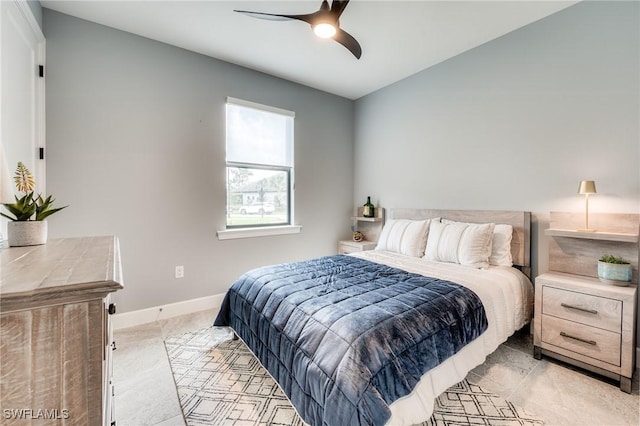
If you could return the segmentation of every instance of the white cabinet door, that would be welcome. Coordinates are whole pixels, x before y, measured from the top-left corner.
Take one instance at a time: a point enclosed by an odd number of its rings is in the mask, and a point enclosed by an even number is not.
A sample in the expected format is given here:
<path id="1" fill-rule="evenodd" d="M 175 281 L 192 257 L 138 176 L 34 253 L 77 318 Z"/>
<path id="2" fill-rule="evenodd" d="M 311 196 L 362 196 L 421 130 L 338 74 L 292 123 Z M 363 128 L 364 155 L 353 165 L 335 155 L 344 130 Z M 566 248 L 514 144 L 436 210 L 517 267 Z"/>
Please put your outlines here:
<path id="1" fill-rule="evenodd" d="M 22 161 L 34 174 L 36 181 L 36 192 L 45 192 L 45 160 L 39 160 L 39 149 L 44 147 L 45 140 L 44 115 L 44 78 L 39 78 L 39 66 L 44 64 L 45 39 L 26 1 L 4 1 L 0 2 L 0 141 L 3 145 L 6 163 L 12 175 L 18 161 Z"/>

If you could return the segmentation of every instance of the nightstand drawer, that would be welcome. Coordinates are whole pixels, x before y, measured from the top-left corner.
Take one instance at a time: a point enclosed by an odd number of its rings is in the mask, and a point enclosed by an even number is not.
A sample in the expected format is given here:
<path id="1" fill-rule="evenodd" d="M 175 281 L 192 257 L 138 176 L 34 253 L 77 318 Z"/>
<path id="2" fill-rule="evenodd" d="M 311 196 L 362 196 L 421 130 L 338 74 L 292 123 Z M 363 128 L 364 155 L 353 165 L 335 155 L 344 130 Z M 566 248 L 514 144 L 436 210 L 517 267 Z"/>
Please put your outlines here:
<path id="1" fill-rule="evenodd" d="M 600 360 L 612 365 L 620 366 L 620 351 L 621 335 L 619 334 L 593 327 L 589 327 L 584 325 L 546 315 L 542 315 L 542 324 L 541 337 L 543 342 L 581 355 Z"/>
<path id="2" fill-rule="evenodd" d="M 542 287 L 543 307 L 543 314 L 549 315 L 596 327 L 618 333 L 621 333 L 622 316 L 622 301 L 578 292 L 559 289 L 545 285 Z"/>
<path id="3" fill-rule="evenodd" d="M 377 242 L 365 241 L 361 241 L 357 242 L 353 241 L 345 240 L 339 242 L 338 249 L 338 254 L 346 254 L 363 251 L 372 250 L 377 246 Z"/>
<path id="4" fill-rule="evenodd" d="M 346 254 L 363 251 L 361 247 L 355 247 L 351 245 L 341 245 L 343 244 L 339 245 L 339 254 Z"/>

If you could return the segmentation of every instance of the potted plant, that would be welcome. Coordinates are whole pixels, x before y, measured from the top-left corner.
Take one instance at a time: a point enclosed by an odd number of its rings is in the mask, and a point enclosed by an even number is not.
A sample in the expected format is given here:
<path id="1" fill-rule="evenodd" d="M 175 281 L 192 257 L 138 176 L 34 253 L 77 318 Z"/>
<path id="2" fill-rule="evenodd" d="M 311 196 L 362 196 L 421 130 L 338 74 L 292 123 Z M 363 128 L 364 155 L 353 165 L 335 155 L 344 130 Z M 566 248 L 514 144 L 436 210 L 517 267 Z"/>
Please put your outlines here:
<path id="1" fill-rule="evenodd" d="M 44 220 L 51 215 L 67 207 L 53 208 L 52 204 L 55 200 L 50 195 L 44 199 L 40 194 L 34 195 L 35 180 L 32 174 L 22 162 L 18 162 L 14 180 L 17 190 L 25 194 L 21 197 L 15 196 L 15 203 L 2 204 L 13 217 L 0 211 L 0 215 L 10 220 L 7 226 L 7 230 L 9 246 L 25 246 L 45 244 L 47 241 L 47 222 Z"/>
<path id="2" fill-rule="evenodd" d="M 601 282 L 618 286 L 628 286 L 632 278 L 632 268 L 631 263 L 620 257 L 608 254 L 601 257 L 598 262 L 598 276 Z"/>

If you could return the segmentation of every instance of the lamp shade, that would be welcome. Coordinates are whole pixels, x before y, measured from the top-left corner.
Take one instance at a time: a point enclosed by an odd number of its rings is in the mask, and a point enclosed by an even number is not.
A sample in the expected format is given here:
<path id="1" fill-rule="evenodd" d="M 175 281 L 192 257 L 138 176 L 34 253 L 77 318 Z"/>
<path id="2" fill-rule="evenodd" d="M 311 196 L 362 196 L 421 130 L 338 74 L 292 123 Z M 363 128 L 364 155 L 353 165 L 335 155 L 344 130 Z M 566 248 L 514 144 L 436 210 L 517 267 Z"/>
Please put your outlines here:
<path id="1" fill-rule="evenodd" d="M 589 181 L 585 180 L 580 182 L 579 189 L 578 193 L 583 195 L 586 194 L 594 194 L 596 193 L 596 189 L 595 182 L 593 181 Z"/>

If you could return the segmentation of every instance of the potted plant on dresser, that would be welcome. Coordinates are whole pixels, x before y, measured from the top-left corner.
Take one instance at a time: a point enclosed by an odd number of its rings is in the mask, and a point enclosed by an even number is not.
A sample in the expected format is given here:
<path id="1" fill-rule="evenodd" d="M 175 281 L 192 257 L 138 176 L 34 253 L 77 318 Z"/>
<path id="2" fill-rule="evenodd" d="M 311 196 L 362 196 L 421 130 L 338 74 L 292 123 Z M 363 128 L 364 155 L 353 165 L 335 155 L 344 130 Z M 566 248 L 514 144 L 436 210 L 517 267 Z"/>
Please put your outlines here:
<path id="1" fill-rule="evenodd" d="M 608 254 L 601 257 L 598 262 L 598 276 L 601 282 L 618 286 L 628 286 L 632 278 L 632 266 L 629 262 L 618 256 Z"/>
<path id="2" fill-rule="evenodd" d="M 35 195 L 34 191 L 35 185 L 35 180 L 32 174 L 29 170 L 22 162 L 18 162 L 14 180 L 17 190 L 24 193 L 23 197 L 14 196 L 16 202 L 3 204 L 4 208 L 13 216 L 0 212 L 0 215 L 10 220 L 7 226 L 7 230 L 9 246 L 28 246 L 46 244 L 48 232 L 46 218 L 68 206 L 53 208 L 52 204 L 55 200 L 50 195 L 44 198 L 39 194 Z"/>

